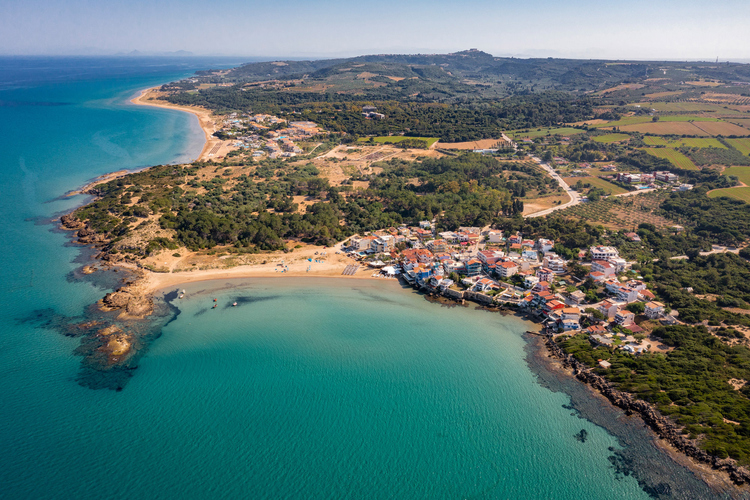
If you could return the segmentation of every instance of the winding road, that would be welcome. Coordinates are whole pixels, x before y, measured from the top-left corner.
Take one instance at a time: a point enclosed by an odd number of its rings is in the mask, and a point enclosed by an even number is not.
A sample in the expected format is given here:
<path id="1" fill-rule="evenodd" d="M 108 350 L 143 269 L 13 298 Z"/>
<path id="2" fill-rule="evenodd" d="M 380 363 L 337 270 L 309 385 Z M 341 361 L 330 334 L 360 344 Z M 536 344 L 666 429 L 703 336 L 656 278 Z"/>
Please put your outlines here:
<path id="1" fill-rule="evenodd" d="M 550 165 L 544 162 L 539 158 L 531 155 L 531 159 L 537 163 L 554 179 L 558 182 L 560 186 L 569 196 L 571 198 L 569 202 L 547 209 L 534 213 L 526 215 L 527 218 L 545 216 L 555 211 L 564 209 L 581 203 L 581 197 L 579 193 L 570 187 Z"/>

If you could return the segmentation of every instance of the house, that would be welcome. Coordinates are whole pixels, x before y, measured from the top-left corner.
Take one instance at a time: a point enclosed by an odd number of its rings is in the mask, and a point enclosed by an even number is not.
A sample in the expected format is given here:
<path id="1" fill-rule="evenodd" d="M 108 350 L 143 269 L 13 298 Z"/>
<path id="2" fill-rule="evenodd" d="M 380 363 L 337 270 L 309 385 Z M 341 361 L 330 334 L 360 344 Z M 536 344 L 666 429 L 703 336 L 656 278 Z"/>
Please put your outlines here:
<path id="1" fill-rule="evenodd" d="M 444 253 L 448 251 L 448 246 L 446 241 L 441 239 L 431 240 L 433 241 L 428 242 L 426 246 L 434 253 Z"/>
<path id="2" fill-rule="evenodd" d="M 597 325 L 592 325 L 586 328 L 586 332 L 592 335 L 603 335 L 607 333 L 607 330 L 605 326 L 600 324 L 595 324 Z"/>
<path id="3" fill-rule="evenodd" d="M 395 240 L 393 236 L 389 235 L 384 235 L 379 237 L 374 240 L 371 249 L 378 253 L 383 253 L 390 252 L 395 246 Z"/>
<path id="4" fill-rule="evenodd" d="M 604 281 L 606 277 L 604 273 L 593 271 L 595 272 L 590 272 L 588 276 L 594 281 L 597 282 L 602 282 Z"/>
<path id="5" fill-rule="evenodd" d="M 629 232 L 624 234 L 624 236 L 628 238 L 630 241 L 637 242 L 641 242 L 641 239 L 637 233 L 633 232 Z"/>
<path id="6" fill-rule="evenodd" d="M 618 300 L 626 303 L 630 303 L 634 302 L 638 300 L 638 291 L 628 287 L 620 287 L 616 292 Z"/>
<path id="7" fill-rule="evenodd" d="M 533 250 L 524 249 L 522 252 L 521 257 L 524 259 L 533 261 L 537 261 L 538 259 L 538 255 L 537 251 Z"/>
<path id="8" fill-rule="evenodd" d="M 693 185 L 691 184 L 681 184 L 678 188 L 679 191 L 681 192 L 688 191 L 693 189 Z"/>
<path id="9" fill-rule="evenodd" d="M 571 303 L 580 304 L 585 300 L 585 294 L 583 291 L 579 290 L 576 290 L 568 295 Z"/>
<path id="10" fill-rule="evenodd" d="M 554 275 L 553 271 L 547 268 L 539 268 L 536 272 L 536 277 L 541 281 L 548 281 L 546 282 L 552 281 L 555 275 Z"/>
<path id="11" fill-rule="evenodd" d="M 626 310 L 620 310 L 615 314 L 614 321 L 619 325 L 625 327 L 634 323 L 635 319 L 635 315 L 631 312 Z"/>
<path id="12" fill-rule="evenodd" d="M 592 260 L 602 260 L 607 261 L 613 258 L 619 258 L 619 253 L 617 249 L 613 247 L 603 246 L 594 246 L 589 249 L 591 256 Z"/>
<path id="13" fill-rule="evenodd" d="M 556 274 L 563 274 L 566 272 L 565 267 L 565 261 L 554 253 L 550 253 L 545 256 L 543 262 L 543 266 L 551 271 Z"/>
<path id="14" fill-rule="evenodd" d="M 549 283 L 546 281 L 539 281 L 533 286 L 532 290 L 535 292 L 548 292 L 549 290 Z"/>
<path id="15" fill-rule="evenodd" d="M 543 310 L 544 314 L 548 315 L 552 312 L 564 308 L 565 304 L 555 299 L 547 301 L 544 305 Z"/>
<path id="16" fill-rule="evenodd" d="M 454 244 L 458 242 L 458 236 L 455 232 L 451 231 L 447 231 L 439 233 L 440 238 L 448 243 L 453 244 Z"/>
<path id="17" fill-rule="evenodd" d="M 508 278 L 512 276 L 518 272 L 519 268 L 515 263 L 511 262 L 502 262 L 497 264 L 496 265 L 496 273 L 500 276 L 504 278 Z"/>
<path id="18" fill-rule="evenodd" d="M 488 241 L 491 243 L 502 243 L 503 235 L 502 231 L 490 231 L 488 234 Z"/>
<path id="19" fill-rule="evenodd" d="M 576 331 L 581 329 L 580 324 L 577 320 L 571 319 L 564 319 L 560 322 L 558 322 L 558 327 L 565 331 Z"/>
<path id="20" fill-rule="evenodd" d="M 610 263 L 614 265 L 615 267 L 616 272 L 619 273 L 623 272 L 626 268 L 628 264 L 626 260 L 622 258 L 618 257 L 617 258 L 613 258 L 608 261 Z"/>
<path id="21" fill-rule="evenodd" d="M 605 318 L 609 318 L 609 319 L 613 318 L 617 313 L 618 307 L 619 306 L 612 301 L 606 299 L 600 303 L 596 309 L 603 314 Z"/>
<path id="22" fill-rule="evenodd" d="M 540 281 L 537 277 L 529 275 L 524 278 L 524 285 L 526 289 L 530 289 L 534 287 Z"/>
<path id="23" fill-rule="evenodd" d="M 477 259 L 470 259 L 466 264 L 466 272 L 468 276 L 475 276 L 480 274 L 482 269 L 482 262 Z"/>
<path id="24" fill-rule="evenodd" d="M 615 276 L 616 271 L 616 267 L 611 263 L 604 260 L 593 260 L 591 268 L 592 272 L 598 272 L 603 274 L 607 278 Z"/>
<path id="25" fill-rule="evenodd" d="M 572 319 L 578 322 L 582 313 L 578 307 L 564 307 L 561 311 L 563 319 Z"/>
<path id="26" fill-rule="evenodd" d="M 654 301 L 648 302 L 645 306 L 644 314 L 650 319 L 657 319 L 663 315 L 665 310 L 665 305 L 659 302 Z"/>
<path id="27" fill-rule="evenodd" d="M 537 239 L 536 247 L 538 250 L 544 253 L 551 251 L 554 246 L 554 241 L 542 238 L 541 237 L 538 241 Z"/>

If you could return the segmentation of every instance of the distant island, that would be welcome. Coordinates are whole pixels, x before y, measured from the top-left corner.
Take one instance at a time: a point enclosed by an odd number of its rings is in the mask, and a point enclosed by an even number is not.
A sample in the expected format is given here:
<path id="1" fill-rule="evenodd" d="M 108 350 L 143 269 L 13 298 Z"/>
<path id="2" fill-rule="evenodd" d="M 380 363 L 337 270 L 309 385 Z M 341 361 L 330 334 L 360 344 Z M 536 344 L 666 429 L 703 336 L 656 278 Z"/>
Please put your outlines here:
<path id="1" fill-rule="evenodd" d="M 146 91 L 133 102 L 174 108 L 196 113 L 208 139 L 200 157 L 188 165 L 159 165 L 136 173 L 116 173 L 82 189 L 95 199 L 62 218 L 63 227 L 74 232 L 78 242 L 98 248 L 98 260 L 87 272 L 110 266 L 130 268 L 139 278 L 103 298 L 101 307 L 122 312 L 123 319 L 151 314 L 153 292 L 192 281 L 230 277 L 309 276 L 379 279 L 395 277 L 442 300 L 474 301 L 489 309 L 515 312 L 541 324 L 550 352 L 619 407 L 639 415 L 664 438 L 695 459 L 727 473 L 738 485 L 750 481 L 750 328 L 750 90 L 750 64 L 498 58 L 474 49 L 453 54 L 364 56 L 348 59 L 251 63 L 234 69 L 202 71 L 190 78 Z M 87 339 L 88 356 L 109 371 L 127 362 L 139 340 L 137 333 L 97 327 Z"/>

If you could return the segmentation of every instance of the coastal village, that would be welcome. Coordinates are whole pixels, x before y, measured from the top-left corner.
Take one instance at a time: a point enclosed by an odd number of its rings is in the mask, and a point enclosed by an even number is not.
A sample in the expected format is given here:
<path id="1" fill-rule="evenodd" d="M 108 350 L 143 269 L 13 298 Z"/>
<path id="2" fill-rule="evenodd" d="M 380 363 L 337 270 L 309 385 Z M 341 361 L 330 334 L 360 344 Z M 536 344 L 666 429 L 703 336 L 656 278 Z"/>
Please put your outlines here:
<path id="1" fill-rule="evenodd" d="M 344 251 L 364 264 L 380 269 L 385 277 L 400 277 L 407 283 L 428 293 L 438 294 L 457 301 L 470 300 L 489 307 L 501 306 L 515 308 L 543 324 L 546 333 L 553 336 L 586 332 L 594 344 L 638 354 L 656 348 L 657 344 L 644 341 L 646 330 L 637 324 L 644 321 L 663 324 L 677 324 L 676 313 L 658 301 L 639 275 L 630 269 L 633 263 L 622 258 L 616 248 L 607 246 L 594 246 L 578 255 L 588 272 L 584 278 L 576 277 L 568 271 L 568 262 L 554 251 L 555 242 L 549 239 L 525 239 L 521 234 L 504 234 L 500 231 L 467 227 L 435 234 L 433 222 L 423 220 L 418 227 L 401 227 L 350 238 L 343 246 Z M 597 301 L 597 295 L 586 292 L 586 285 L 596 287 L 606 298 Z M 637 233 L 627 233 L 625 237 L 638 242 Z"/>

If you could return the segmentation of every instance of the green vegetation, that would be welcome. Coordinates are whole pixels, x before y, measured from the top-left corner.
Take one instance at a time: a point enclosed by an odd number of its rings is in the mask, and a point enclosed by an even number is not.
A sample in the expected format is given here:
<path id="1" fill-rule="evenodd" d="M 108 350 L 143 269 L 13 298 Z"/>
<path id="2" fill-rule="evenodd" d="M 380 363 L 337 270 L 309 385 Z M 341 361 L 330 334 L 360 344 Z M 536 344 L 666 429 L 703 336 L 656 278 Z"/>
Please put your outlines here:
<path id="1" fill-rule="evenodd" d="M 519 139 L 528 138 L 533 139 L 541 137 L 552 136 L 556 135 L 567 136 L 584 133 L 586 130 L 569 127 L 544 127 L 545 128 L 515 130 L 506 133 L 507 135 L 513 139 Z"/>
<path id="2" fill-rule="evenodd" d="M 646 115 L 623 117 L 622 119 L 605 123 L 594 125 L 595 128 L 610 127 L 618 127 L 630 125 L 634 125 L 653 122 L 653 117 Z M 717 122 L 722 120 L 713 117 L 681 115 L 669 115 L 667 116 L 659 116 L 657 120 L 667 122 L 689 122 L 693 121 L 698 122 Z"/>
<path id="3" fill-rule="evenodd" d="M 692 160 L 680 152 L 670 148 L 650 148 L 645 150 L 650 154 L 658 158 L 666 159 L 673 165 L 678 168 L 685 170 L 698 170 L 698 167 L 694 164 Z"/>
<path id="4" fill-rule="evenodd" d="M 585 336 L 579 335 L 562 342 L 563 348 L 611 382 L 618 388 L 653 404 L 662 414 L 673 417 L 691 438 L 700 438 L 700 446 L 710 453 L 722 458 L 730 457 L 745 465 L 750 464 L 750 387 L 742 386 L 737 390 L 730 384 L 730 380 L 750 380 L 750 350 L 743 346 L 729 346 L 702 327 L 673 326 L 658 328 L 653 333 L 665 344 L 673 348 L 670 352 L 650 354 L 635 357 L 618 350 L 612 351 L 602 348 L 594 348 Z M 597 359 L 607 359 L 612 365 L 609 370 L 597 368 Z M 724 329 L 720 334 L 730 337 L 735 335 L 736 331 Z"/>
<path id="5" fill-rule="evenodd" d="M 606 134 L 602 135 L 594 136 L 593 140 L 597 142 L 604 143 L 611 143 L 624 141 L 629 139 L 631 137 L 627 134 Z"/>
<path id="6" fill-rule="evenodd" d="M 372 142 L 380 144 L 398 144 L 405 141 L 409 144 L 412 144 L 412 141 L 421 141 L 424 145 L 423 149 L 431 147 L 434 143 L 438 141 L 438 138 L 420 137 L 394 136 L 380 136 L 382 137 L 364 138 L 360 138 L 358 142 Z"/>
<path id="7" fill-rule="evenodd" d="M 749 203 L 750 203 L 750 187 L 734 187 L 732 188 L 719 189 L 708 192 L 707 195 L 711 198 L 729 197 Z"/>
<path id="8" fill-rule="evenodd" d="M 730 144 L 734 148 L 738 150 L 741 154 L 746 155 L 750 155 L 750 138 L 742 138 L 738 139 L 726 139 L 726 142 Z"/>

